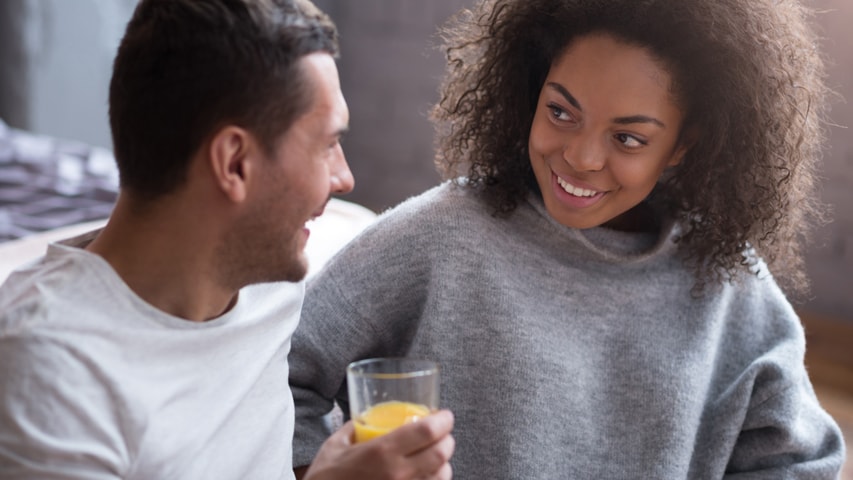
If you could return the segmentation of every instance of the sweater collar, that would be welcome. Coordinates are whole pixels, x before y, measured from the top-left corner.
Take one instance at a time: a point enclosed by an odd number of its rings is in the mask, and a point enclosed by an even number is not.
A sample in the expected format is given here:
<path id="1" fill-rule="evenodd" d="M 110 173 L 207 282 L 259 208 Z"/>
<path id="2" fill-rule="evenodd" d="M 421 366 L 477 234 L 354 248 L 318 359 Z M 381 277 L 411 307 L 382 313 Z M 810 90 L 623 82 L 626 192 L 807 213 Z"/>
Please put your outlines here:
<path id="1" fill-rule="evenodd" d="M 556 221 L 548 212 L 541 197 L 532 192 L 527 199 L 527 203 L 532 207 L 535 214 L 545 220 L 554 231 L 575 243 L 579 244 L 596 257 L 606 261 L 617 262 L 637 262 L 649 259 L 675 250 L 676 246 L 674 240 L 678 235 L 680 230 L 677 223 L 670 216 L 666 216 L 662 219 L 660 231 L 652 233 L 646 232 L 640 233 L 619 231 L 603 227 L 597 227 L 586 229 L 578 229 L 565 226 Z"/>

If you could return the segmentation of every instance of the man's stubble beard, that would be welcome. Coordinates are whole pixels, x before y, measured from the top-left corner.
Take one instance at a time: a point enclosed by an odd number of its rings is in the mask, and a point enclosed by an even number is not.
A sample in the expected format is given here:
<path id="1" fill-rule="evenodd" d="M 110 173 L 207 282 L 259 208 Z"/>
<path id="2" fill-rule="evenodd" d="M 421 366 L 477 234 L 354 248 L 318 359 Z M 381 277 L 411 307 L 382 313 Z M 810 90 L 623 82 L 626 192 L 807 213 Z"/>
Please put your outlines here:
<path id="1" fill-rule="evenodd" d="M 251 216 L 251 220 L 237 222 L 227 233 L 217 249 L 217 258 L 221 259 L 218 269 L 222 278 L 233 288 L 238 289 L 251 284 L 282 281 L 295 282 L 305 279 L 308 269 L 308 262 L 304 249 L 298 245 L 298 239 L 301 235 L 303 225 L 270 225 L 269 215 L 256 215 Z"/>

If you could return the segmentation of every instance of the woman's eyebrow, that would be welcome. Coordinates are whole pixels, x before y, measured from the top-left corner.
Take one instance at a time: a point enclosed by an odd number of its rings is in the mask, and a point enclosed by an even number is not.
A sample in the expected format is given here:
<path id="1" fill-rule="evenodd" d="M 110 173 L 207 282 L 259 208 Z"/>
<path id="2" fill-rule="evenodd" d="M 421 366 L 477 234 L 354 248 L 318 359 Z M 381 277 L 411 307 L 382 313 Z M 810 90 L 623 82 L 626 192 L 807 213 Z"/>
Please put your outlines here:
<path id="1" fill-rule="evenodd" d="M 613 122 L 617 124 L 623 125 L 637 123 L 651 123 L 665 129 L 666 128 L 665 124 L 656 118 L 643 115 L 635 115 L 631 116 L 614 118 Z"/>
<path id="2" fill-rule="evenodd" d="M 614 118 L 613 122 L 617 124 L 624 125 L 638 123 L 649 123 L 654 124 L 662 128 L 666 128 L 665 124 L 656 118 L 644 115 L 630 115 L 632 116 Z M 554 90 L 562 96 L 571 105 L 581 112 L 583 112 L 583 109 L 577 99 L 563 86 L 555 82 L 547 82 L 546 86 Z"/>
<path id="3" fill-rule="evenodd" d="M 554 82 L 549 82 L 545 85 L 556 91 L 562 96 L 564 97 L 566 101 L 580 111 L 583 112 L 583 109 L 580 104 L 568 90 L 563 86 L 558 83 Z"/>

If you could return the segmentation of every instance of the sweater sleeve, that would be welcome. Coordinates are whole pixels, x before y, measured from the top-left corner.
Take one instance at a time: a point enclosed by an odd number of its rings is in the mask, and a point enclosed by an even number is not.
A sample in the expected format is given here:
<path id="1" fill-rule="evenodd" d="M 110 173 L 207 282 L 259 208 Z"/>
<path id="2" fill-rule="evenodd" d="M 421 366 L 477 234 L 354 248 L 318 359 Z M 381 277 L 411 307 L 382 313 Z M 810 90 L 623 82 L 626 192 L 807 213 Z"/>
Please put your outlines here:
<path id="1" fill-rule="evenodd" d="M 300 325 L 293 337 L 291 351 L 288 358 L 290 367 L 289 381 L 295 404 L 295 423 L 293 447 L 293 467 L 310 464 L 324 441 L 332 432 L 333 427 L 330 415 L 335 404 L 335 397 L 345 395 L 345 371 L 349 358 L 360 348 L 360 344 L 370 339 L 341 322 L 340 330 L 337 326 L 339 318 L 358 323 L 349 306 L 337 295 L 333 280 L 321 278 L 307 291 Z M 350 335 L 353 330 L 359 338 Z"/>
<path id="2" fill-rule="evenodd" d="M 770 317 L 764 329 L 745 332 L 752 338 L 764 338 L 766 347 L 764 354 L 756 358 L 743 373 L 736 388 L 745 400 L 744 418 L 726 469 L 726 478 L 775 479 L 835 479 L 843 463 L 845 451 L 843 439 L 838 425 L 821 406 L 815 394 L 804 364 L 805 338 L 799 319 L 787 303 L 779 300 L 780 307 L 752 312 L 755 317 Z M 764 292 L 759 296 L 768 299 L 782 296 L 774 289 L 770 292 Z"/>
<path id="3" fill-rule="evenodd" d="M 416 287 L 428 270 L 423 259 L 424 252 L 415 249 L 404 239 L 406 228 L 392 221 L 380 221 L 382 228 L 368 230 L 339 252 L 308 285 L 300 324 L 294 335 L 290 355 L 290 384 L 294 397 L 296 417 L 293 451 L 293 464 L 298 467 L 310 463 L 334 426 L 329 415 L 337 402 L 347 419 L 346 367 L 350 362 L 366 358 L 407 355 L 410 337 L 417 330 L 416 324 L 423 299 L 423 289 Z"/>
<path id="4" fill-rule="evenodd" d="M 844 461 L 844 445 L 841 434 L 835 422 L 820 406 L 804 373 L 801 380 L 764 398 L 757 396 L 748 411 L 728 465 L 726 478 L 775 479 L 835 479 Z"/>

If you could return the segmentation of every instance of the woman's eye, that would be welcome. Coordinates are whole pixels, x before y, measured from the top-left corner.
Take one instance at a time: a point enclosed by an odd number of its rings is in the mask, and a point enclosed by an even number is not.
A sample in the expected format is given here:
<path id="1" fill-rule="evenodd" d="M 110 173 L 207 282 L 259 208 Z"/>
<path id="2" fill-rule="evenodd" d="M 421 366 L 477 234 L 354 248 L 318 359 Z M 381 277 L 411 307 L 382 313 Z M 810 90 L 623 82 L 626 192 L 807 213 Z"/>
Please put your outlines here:
<path id="1" fill-rule="evenodd" d="M 568 121 L 573 120 L 569 113 L 564 110 L 560 107 L 555 105 L 548 105 L 548 108 L 550 111 L 553 119 L 560 121 Z"/>
<path id="2" fill-rule="evenodd" d="M 616 140 L 624 146 L 628 148 L 637 148 L 642 146 L 646 144 L 646 143 L 633 136 L 628 134 L 621 133 L 615 135 Z"/>

